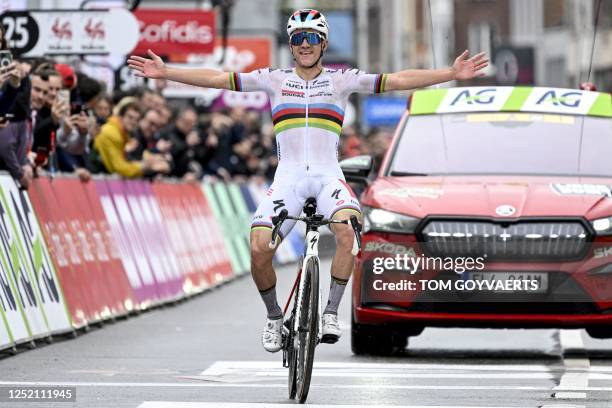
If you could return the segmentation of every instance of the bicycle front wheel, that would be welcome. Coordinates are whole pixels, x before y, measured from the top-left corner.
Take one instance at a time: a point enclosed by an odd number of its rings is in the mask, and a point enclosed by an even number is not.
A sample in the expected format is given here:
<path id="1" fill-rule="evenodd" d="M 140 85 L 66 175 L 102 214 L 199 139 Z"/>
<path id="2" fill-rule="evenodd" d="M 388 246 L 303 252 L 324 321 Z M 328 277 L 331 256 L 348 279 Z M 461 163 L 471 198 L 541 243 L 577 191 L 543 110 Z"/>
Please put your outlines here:
<path id="1" fill-rule="evenodd" d="M 299 303 L 299 312 L 297 318 L 299 323 L 296 335 L 296 381 L 297 397 L 300 404 L 306 401 L 310 385 L 315 349 L 318 337 L 318 317 L 319 287 L 319 265 L 317 257 L 312 257 L 307 262 L 305 270 L 304 285 L 301 299 L 298 299 Z"/>

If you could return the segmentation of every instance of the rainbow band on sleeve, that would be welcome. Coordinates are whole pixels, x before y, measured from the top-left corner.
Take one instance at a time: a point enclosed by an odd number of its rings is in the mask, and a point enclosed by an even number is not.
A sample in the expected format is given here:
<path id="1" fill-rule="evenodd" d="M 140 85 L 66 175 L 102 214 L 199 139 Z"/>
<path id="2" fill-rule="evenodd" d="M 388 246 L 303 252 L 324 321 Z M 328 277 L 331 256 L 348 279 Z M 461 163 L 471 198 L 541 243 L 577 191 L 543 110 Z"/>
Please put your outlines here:
<path id="1" fill-rule="evenodd" d="M 229 75 L 230 86 L 230 90 L 235 91 L 242 91 L 242 84 L 238 73 L 232 72 L 230 72 Z"/>
<path id="2" fill-rule="evenodd" d="M 385 91 L 385 87 L 387 78 L 387 74 L 379 74 L 376 79 L 375 84 L 374 93 L 382 93 Z"/>

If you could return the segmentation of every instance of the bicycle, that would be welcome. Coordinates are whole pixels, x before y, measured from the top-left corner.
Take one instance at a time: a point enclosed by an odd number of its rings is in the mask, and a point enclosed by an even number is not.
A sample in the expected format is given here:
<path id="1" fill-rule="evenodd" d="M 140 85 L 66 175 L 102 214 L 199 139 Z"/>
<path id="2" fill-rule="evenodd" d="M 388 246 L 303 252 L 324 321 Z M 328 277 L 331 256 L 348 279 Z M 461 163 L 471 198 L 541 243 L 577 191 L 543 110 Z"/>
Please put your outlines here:
<path id="1" fill-rule="evenodd" d="M 279 229 L 284 221 L 288 219 L 306 223 L 306 237 L 303 256 L 300 261 L 301 266 L 299 270 L 283 312 L 285 317 L 292 298 L 294 299 L 293 308 L 288 318 L 284 320 L 282 349 L 283 353 L 283 367 L 289 369 L 288 381 L 289 399 L 298 399 L 299 403 L 304 403 L 307 398 L 311 379 L 315 348 L 322 340 L 322 315 L 320 299 L 318 246 L 319 238 L 319 227 L 334 224 L 344 224 L 351 225 L 355 234 L 355 240 L 353 245 L 352 254 L 356 256 L 361 246 L 360 232 L 362 227 L 355 215 L 348 220 L 329 220 L 316 213 L 316 199 L 308 198 L 303 206 L 304 217 L 289 217 L 286 209 L 281 211 L 278 216 L 272 217 L 273 227 L 270 247 L 275 248 Z"/>

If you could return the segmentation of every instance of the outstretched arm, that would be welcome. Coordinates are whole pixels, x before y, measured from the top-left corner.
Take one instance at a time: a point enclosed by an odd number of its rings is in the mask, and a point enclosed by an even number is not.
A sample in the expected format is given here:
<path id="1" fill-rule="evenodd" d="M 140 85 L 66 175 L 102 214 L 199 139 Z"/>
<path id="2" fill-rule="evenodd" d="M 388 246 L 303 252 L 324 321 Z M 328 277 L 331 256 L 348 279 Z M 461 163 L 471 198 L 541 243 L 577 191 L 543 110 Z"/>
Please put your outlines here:
<path id="1" fill-rule="evenodd" d="M 488 66 L 488 58 L 486 58 L 485 53 L 480 53 L 468 59 L 469 51 L 465 50 L 461 55 L 456 58 L 452 67 L 444 69 L 424 70 L 407 70 L 394 73 L 387 75 L 383 91 L 406 90 L 425 87 L 453 80 L 464 80 L 484 75 L 481 70 Z"/>
<path id="2" fill-rule="evenodd" d="M 137 56 L 130 56 L 128 63 L 129 67 L 134 70 L 137 76 L 145 77 L 154 79 L 161 78 L 182 83 L 209 88 L 226 89 L 231 89 L 230 78 L 229 73 L 210 69 L 197 69 L 175 68 L 166 66 L 162 59 L 150 50 L 148 50 L 149 58 Z"/>

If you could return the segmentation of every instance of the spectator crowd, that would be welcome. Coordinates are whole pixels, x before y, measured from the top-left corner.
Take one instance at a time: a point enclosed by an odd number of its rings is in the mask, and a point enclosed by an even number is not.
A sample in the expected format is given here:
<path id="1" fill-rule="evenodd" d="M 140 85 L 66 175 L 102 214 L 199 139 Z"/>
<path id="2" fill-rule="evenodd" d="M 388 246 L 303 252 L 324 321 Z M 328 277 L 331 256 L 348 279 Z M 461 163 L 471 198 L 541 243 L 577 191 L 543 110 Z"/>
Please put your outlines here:
<path id="1" fill-rule="evenodd" d="M 69 65 L 42 59 L 23 61 L 4 61 L 0 67 L 0 169 L 8 171 L 23 188 L 27 188 L 37 174 L 62 172 L 75 174 L 84 181 L 99 173 L 115 174 L 125 178 L 141 178 L 172 177 L 194 182 L 208 177 L 226 180 L 255 177 L 272 180 L 277 164 L 273 127 L 267 113 L 236 108 L 215 111 L 197 110 L 184 100 L 168 100 L 162 96 L 163 81 L 156 83 L 155 89 L 136 88 L 126 92 L 110 92 L 102 82 L 74 70 Z M 340 158 L 366 153 L 381 156 L 387 148 L 390 137 L 386 132 L 373 131 L 364 139 L 351 127 L 345 127 L 341 137 Z M 0 50 L 7 50 L 5 41 L 0 38 Z"/>

